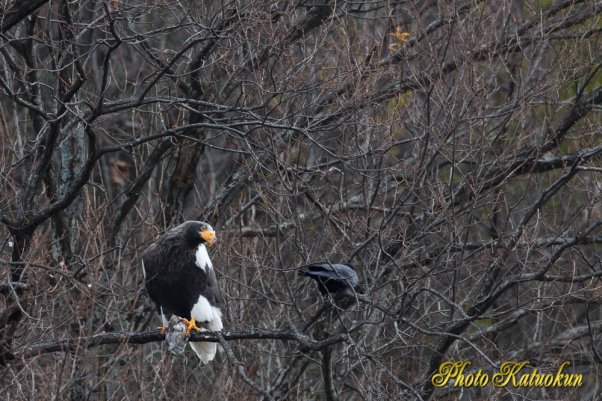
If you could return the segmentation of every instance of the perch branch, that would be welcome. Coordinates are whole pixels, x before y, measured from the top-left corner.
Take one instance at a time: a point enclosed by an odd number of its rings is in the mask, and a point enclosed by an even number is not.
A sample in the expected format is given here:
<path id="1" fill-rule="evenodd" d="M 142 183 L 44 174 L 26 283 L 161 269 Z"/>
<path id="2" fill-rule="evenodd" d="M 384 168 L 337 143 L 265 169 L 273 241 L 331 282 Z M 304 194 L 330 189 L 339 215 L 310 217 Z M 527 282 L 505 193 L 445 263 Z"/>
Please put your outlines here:
<path id="1" fill-rule="evenodd" d="M 41 354 L 57 352 L 67 352 L 72 350 L 92 348 L 100 345 L 125 343 L 132 344 L 142 344 L 163 341 L 164 337 L 159 331 L 150 331 L 146 332 L 118 332 L 102 333 L 84 337 L 75 337 L 56 341 L 39 343 L 24 347 L 15 351 L 15 357 L 20 358 L 30 358 Z M 314 339 L 301 333 L 290 330 L 249 329 L 236 331 L 222 332 L 221 336 L 227 341 L 249 339 L 268 339 L 284 341 L 295 341 L 308 350 L 319 350 L 333 344 L 345 341 L 348 337 L 345 333 L 320 341 Z M 191 333 L 190 341 L 195 342 L 200 341 L 219 342 L 220 333 L 210 332 Z"/>

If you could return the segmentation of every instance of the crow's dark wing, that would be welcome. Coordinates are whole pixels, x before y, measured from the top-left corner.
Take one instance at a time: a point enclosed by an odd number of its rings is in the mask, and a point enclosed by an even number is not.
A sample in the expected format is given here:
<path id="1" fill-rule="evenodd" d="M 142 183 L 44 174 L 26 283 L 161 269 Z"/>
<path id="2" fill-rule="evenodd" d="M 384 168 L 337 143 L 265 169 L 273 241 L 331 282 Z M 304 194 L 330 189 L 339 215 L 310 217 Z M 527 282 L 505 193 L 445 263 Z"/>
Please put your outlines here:
<path id="1" fill-rule="evenodd" d="M 351 289 L 358 284 L 358 278 L 357 274 L 351 266 L 343 264 L 331 264 L 325 263 L 303 266 L 298 272 L 299 275 L 309 277 L 317 281 L 320 292 L 324 294 L 329 293 L 335 293 L 347 289 Z"/>

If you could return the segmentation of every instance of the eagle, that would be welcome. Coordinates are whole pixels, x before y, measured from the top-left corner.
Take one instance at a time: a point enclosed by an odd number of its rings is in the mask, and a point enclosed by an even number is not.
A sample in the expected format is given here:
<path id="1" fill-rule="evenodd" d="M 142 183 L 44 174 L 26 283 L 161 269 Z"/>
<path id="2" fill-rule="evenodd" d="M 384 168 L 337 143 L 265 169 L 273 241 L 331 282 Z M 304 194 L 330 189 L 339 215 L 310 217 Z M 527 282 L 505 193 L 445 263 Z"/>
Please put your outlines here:
<path id="1" fill-rule="evenodd" d="M 332 295 L 339 296 L 355 297 L 355 288 L 358 283 L 358 277 L 352 264 L 342 264 L 320 263 L 301 266 L 296 274 L 311 278 L 316 281 L 319 292 L 325 297 Z"/>
<path id="2" fill-rule="evenodd" d="M 186 325 L 186 337 L 191 330 L 200 331 L 204 330 L 219 331 L 223 328 L 219 306 L 221 301 L 216 275 L 206 247 L 211 246 L 217 241 L 215 231 L 209 224 L 199 221 L 186 221 L 162 235 L 142 253 L 142 267 L 146 288 L 150 297 L 155 303 L 164 325 L 166 327 L 171 316 L 178 316 Z M 217 344 L 212 342 L 196 342 L 189 345 L 205 365 L 213 360 L 216 354 Z"/>

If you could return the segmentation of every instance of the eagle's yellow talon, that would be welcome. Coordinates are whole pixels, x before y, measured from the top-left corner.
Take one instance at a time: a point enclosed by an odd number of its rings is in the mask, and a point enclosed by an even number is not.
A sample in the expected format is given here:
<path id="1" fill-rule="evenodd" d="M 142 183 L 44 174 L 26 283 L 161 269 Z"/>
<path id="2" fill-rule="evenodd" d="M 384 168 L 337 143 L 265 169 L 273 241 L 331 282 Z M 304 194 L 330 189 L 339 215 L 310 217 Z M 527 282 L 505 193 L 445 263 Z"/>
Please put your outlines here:
<path id="1" fill-rule="evenodd" d="M 169 328 L 164 326 L 160 326 L 156 328 L 158 329 L 156 330 L 160 331 L 163 334 L 165 334 L 168 329 Z"/>
<path id="2" fill-rule="evenodd" d="M 184 319 L 183 317 L 182 322 L 186 324 L 187 328 L 186 332 L 186 336 L 189 336 L 191 331 L 191 330 L 200 331 L 202 330 L 197 326 L 194 318 L 193 318 L 190 320 Z"/>

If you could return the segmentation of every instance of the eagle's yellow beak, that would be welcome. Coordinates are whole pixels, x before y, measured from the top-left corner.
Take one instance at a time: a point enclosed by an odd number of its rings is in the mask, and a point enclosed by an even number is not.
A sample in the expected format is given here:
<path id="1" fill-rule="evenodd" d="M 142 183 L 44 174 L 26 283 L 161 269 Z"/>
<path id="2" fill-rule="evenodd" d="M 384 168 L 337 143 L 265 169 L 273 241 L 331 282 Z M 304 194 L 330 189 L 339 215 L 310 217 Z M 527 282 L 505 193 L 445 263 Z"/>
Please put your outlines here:
<path id="1" fill-rule="evenodd" d="M 210 246 L 214 245 L 217 240 L 216 237 L 215 231 L 211 230 L 202 230 L 204 231 L 200 231 L 200 235 L 203 240 Z"/>

